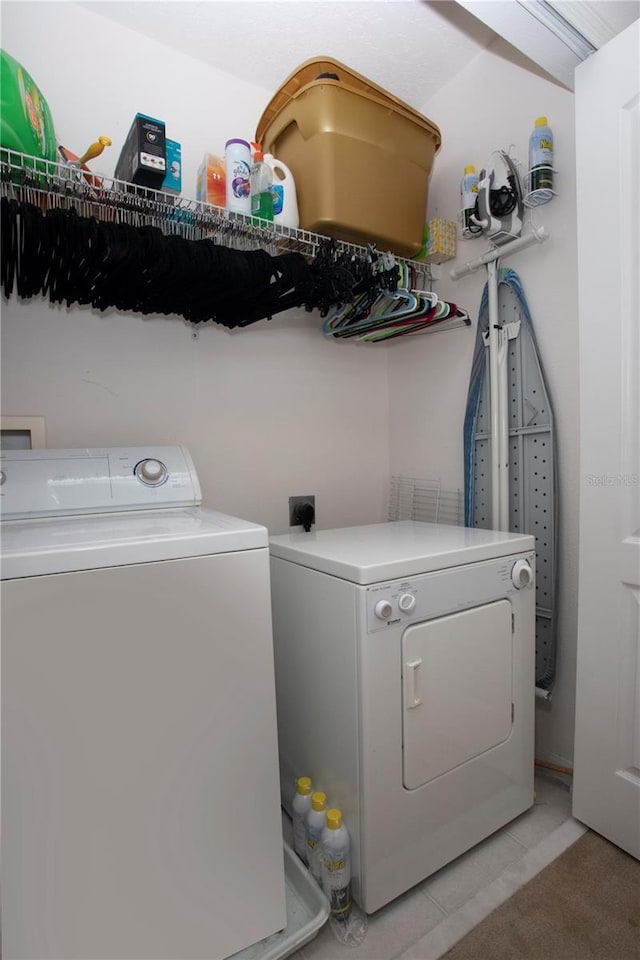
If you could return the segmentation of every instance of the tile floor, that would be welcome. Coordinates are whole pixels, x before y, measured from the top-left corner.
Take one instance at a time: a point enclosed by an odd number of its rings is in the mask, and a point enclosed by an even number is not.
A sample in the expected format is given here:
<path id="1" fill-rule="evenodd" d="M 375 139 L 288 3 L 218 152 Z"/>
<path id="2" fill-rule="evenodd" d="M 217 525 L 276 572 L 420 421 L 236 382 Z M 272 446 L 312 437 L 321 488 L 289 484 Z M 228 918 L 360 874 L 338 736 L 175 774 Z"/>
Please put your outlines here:
<path id="1" fill-rule="evenodd" d="M 532 808 L 467 853 L 368 918 L 368 929 L 364 941 L 357 947 L 344 946 L 337 941 L 329 924 L 325 925 L 314 939 L 293 955 L 294 960 L 437 960 L 458 940 L 578 838 L 587 829 L 572 818 L 569 788 L 558 780 L 539 773 L 536 777 L 536 801 Z M 285 819 L 285 831 L 291 825 Z"/>

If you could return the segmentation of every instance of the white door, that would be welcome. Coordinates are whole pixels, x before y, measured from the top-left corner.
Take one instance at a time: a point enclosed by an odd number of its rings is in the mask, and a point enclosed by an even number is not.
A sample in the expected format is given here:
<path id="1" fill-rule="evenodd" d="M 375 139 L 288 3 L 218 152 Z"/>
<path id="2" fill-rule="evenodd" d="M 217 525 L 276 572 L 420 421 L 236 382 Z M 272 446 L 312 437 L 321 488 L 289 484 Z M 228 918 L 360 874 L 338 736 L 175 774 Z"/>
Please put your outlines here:
<path id="1" fill-rule="evenodd" d="M 576 111 L 581 400 L 580 562 L 574 799 L 574 816 L 640 859 L 640 225 L 640 31 L 638 21 L 576 69 Z"/>

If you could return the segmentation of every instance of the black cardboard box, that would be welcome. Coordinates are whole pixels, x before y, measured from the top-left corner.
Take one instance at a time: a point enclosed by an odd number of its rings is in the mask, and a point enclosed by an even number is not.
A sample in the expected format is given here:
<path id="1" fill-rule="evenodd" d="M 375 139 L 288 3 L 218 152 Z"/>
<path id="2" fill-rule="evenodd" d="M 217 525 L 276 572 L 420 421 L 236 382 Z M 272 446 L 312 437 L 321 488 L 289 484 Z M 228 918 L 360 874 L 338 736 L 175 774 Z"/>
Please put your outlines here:
<path id="1" fill-rule="evenodd" d="M 165 125 L 162 121 L 140 114 L 136 114 L 116 166 L 115 173 L 116 179 L 160 190 L 166 174 L 166 148 Z"/>

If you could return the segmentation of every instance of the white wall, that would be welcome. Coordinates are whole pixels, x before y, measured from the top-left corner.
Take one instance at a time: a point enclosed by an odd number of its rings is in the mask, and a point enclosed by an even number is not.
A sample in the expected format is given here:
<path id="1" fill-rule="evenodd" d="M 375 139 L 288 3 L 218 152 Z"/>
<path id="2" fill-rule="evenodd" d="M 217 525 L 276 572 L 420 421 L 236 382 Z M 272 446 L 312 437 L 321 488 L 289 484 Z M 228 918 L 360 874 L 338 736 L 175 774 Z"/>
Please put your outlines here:
<path id="1" fill-rule="evenodd" d="M 319 315 L 296 310 L 234 333 L 216 325 L 199 329 L 195 340 L 192 328 L 179 318 L 148 318 L 109 311 L 105 316 L 89 309 L 54 307 L 41 300 L 21 303 L 14 299 L 2 305 L 2 410 L 7 415 L 45 415 L 49 447 L 181 442 L 191 449 L 208 505 L 267 525 L 273 533 L 288 531 L 288 496 L 315 493 L 319 528 L 384 520 L 388 493 L 388 388 L 385 350 L 324 340 Z M 228 136 L 250 136 L 273 92 L 240 81 L 117 25 L 73 3 L 2 3 L 2 46 L 31 73 L 50 105 L 59 141 L 79 154 L 99 133 L 110 135 L 114 143 L 92 167 L 111 175 L 133 116 L 139 111 L 164 119 L 169 136 L 183 143 L 184 196 L 195 196 L 195 173 L 205 151 L 222 151 Z"/>
<path id="2" fill-rule="evenodd" d="M 435 161 L 429 196 L 429 215 L 456 220 L 459 206 L 459 185 L 465 165 L 474 164 L 477 170 L 491 163 L 491 151 L 515 145 L 515 156 L 527 163 L 528 139 L 536 116 L 546 114 L 554 133 L 558 197 L 535 210 L 534 223 L 548 227 L 550 239 L 502 262 L 520 274 L 530 308 L 555 411 L 560 481 L 558 674 L 552 703 L 537 702 L 537 756 L 567 763 L 573 757 L 573 733 L 577 605 L 578 461 L 578 354 L 575 177 L 573 94 L 527 69 L 525 58 L 502 56 L 507 45 L 498 41 L 473 61 L 420 110 L 441 128 L 443 145 Z M 463 422 L 480 297 L 486 278 L 485 270 L 453 283 L 448 270 L 477 256 L 489 247 L 484 239 L 458 242 L 458 258 L 441 266 L 442 278 L 436 287 L 442 296 L 468 309 L 474 320 L 473 329 L 460 329 L 397 343 L 389 350 L 391 472 L 440 479 L 445 489 L 463 489 Z"/>

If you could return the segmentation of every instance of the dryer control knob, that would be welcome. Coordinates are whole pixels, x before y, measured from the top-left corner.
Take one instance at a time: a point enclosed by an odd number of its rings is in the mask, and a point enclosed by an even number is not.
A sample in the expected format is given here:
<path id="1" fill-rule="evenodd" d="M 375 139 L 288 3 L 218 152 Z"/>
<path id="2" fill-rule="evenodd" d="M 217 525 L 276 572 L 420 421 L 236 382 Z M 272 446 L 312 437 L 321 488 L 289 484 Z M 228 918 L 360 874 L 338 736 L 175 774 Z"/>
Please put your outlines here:
<path id="1" fill-rule="evenodd" d="M 161 461 L 153 459 L 147 459 L 142 461 L 135 467 L 135 475 L 144 484 L 150 486 L 155 486 L 161 484 L 167 478 L 167 468 Z"/>
<path id="2" fill-rule="evenodd" d="M 412 594 L 407 593 L 400 596 L 398 604 L 401 611 L 405 612 L 409 612 L 415 607 L 416 603 L 416 597 Z"/>
<path id="3" fill-rule="evenodd" d="M 511 572 L 511 578 L 516 589 L 521 589 L 530 585 L 533 579 L 533 572 L 529 563 L 527 560 L 522 559 L 515 562 Z"/>
<path id="4" fill-rule="evenodd" d="M 393 608 L 391 603 L 387 600 L 379 600 L 375 606 L 375 616 L 382 620 L 387 621 L 391 618 L 393 612 Z"/>

